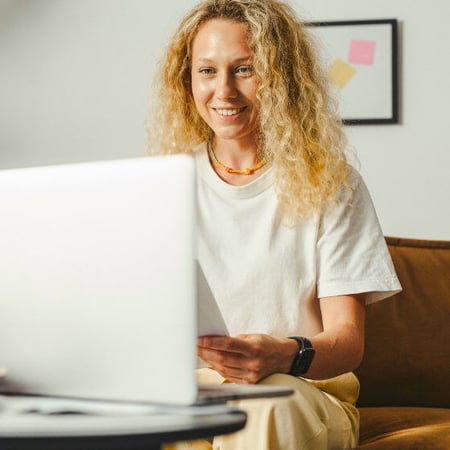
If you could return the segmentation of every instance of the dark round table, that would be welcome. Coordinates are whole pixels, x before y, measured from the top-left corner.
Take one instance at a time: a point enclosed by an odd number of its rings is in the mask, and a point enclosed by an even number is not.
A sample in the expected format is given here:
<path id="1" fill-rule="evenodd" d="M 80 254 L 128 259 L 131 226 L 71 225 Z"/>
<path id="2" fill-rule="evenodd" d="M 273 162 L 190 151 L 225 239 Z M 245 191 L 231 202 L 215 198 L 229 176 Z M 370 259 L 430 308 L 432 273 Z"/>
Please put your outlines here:
<path id="1" fill-rule="evenodd" d="M 205 415 L 197 415 L 186 413 L 161 413 L 147 415 L 115 417 L 84 415 L 42 415 L 34 414 L 9 416 L 0 414 L 0 450 L 6 450 L 114 450 L 118 449 L 131 450 L 149 450 L 160 449 L 163 443 L 203 438 L 235 432 L 243 428 L 246 422 L 246 414 L 241 410 L 231 409 Z"/>

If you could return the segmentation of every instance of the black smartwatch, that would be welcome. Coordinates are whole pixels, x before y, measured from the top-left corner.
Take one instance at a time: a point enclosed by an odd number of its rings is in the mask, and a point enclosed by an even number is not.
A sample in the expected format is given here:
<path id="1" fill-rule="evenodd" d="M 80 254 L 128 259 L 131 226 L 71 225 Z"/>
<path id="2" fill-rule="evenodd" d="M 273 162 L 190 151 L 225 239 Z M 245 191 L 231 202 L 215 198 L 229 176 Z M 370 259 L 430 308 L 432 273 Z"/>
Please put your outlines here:
<path id="1" fill-rule="evenodd" d="M 288 337 L 298 342 L 299 350 L 293 361 L 289 374 L 296 376 L 304 375 L 308 370 L 311 364 L 315 354 L 315 351 L 311 343 L 307 338 L 295 336 Z"/>

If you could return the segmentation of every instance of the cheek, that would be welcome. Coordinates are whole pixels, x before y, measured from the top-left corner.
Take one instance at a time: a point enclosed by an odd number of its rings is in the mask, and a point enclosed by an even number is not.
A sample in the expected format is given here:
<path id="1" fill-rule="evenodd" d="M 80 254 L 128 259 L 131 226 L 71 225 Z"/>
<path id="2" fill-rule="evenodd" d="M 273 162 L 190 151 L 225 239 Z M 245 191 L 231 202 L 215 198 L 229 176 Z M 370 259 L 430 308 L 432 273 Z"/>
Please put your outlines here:
<path id="1" fill-rule="evenodd" d="M 210 83 L 204 80 L 198 80 L 194 78 L 193 80 L 192 78 L 192 94 L 196 104 L 203 102 L 207 100 L 211 94 L 211 88 Z"/>
<path id="2" fill-rule="evenodd" d="M 258 103 L 257 97 L 258 85 L 257 87 L 256 83 L 252 83 L 249 87 L 248 92 L 248 96 L 251 100 L 254 105 L 257 105 Z"/>
<path id="3" fill-rule="evenodd" d="M 192 96 L 195 108 L 197 112 L 204 121 L 208 123 L 208 117 L 206 103 L 207 103 L 207 99 L 204 91 L 199 84 L 192 82 L 191 93 L 192 91 Z"/>
<path id="4" fill-rule="evenodd" d="M 203 97 L 199 91 L 194 89 L 192 91 L 193 96 L 194 104 L 197 110 L 200 114 L 202 117 L 205 108 L 204 104 Z"/>

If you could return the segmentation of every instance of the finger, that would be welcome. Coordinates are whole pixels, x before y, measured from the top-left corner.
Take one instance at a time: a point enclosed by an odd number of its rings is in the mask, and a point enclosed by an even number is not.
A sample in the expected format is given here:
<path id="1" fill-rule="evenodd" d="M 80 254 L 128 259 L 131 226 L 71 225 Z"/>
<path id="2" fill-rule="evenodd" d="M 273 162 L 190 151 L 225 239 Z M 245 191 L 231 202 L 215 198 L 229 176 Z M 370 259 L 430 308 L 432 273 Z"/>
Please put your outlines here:
<path id="1" fill-rule="evenodd" d="M 223 376 L 229 381 L 233 383 L 240 384 L 255 384 L 244 378 L 242 378 L 230 376 L 222 375 Z"/>
<path id="2" fill-rule="evenodd" d="M 258 382 L 260 378 L 259 379 L 258 375 L 252 372 L 234 368 L 222 368 L 220 367 L 216 368 L 212 368 L 219 373 L 230 382 L 242 384 L 254 384 Z"/>
<path id="3" fill-rule="evenodd" d="M 228 380 L 239 383 L 250 384 L 255 384 L 260 380 L 260 376 L 256 373 L 251 371 L 240 369 L 228 368 L 222 372 L 226 375 L 224 375 Z"/>
<path id="4" fill-rule="evenodd" d="M 242 356 L 236 357 L 236 354 L 223 352 L 219 352 L 212 350 L 199 350 L 198 354 L 207 364 L 223 376 L 231 380 L 232 378 L 236 382 L 255 383 L 264 377 L 265 373 L 260 360 L 250 360 Z"/>
<path id="5" fill-rule="evenodd" d="M 234 368 L 224 367 L 213 362 L 210 364 L 210 367 L 220 374 L 223 377 L 227 380 L 234 383 L 243 384 L 247 384 L 254 383 L 258 380 L 249 373 L 239 368 Z"/>
<path id="6" fill-rule="evenodd" d="M 240 369 L 243 365 L 245 361 L 244 358 L 237 356 L 239 354 L 232 353 L 213 350 L 206 348 L 199 348 L 197 353 L 199 357 L 209 364 L 213 364 L 222 368 L 233 368 Z"/>
<path id="7" fill-rule="evenodd" d="M 251 351 L 251 343 L 241 338 L 236 337 L 220 336 L 203 336 L 198 338 L 198 346 L 202 348 L 207 348 L 220 351 L 232 353 L 239 353 L 244 355 L 248 355 Z"/>

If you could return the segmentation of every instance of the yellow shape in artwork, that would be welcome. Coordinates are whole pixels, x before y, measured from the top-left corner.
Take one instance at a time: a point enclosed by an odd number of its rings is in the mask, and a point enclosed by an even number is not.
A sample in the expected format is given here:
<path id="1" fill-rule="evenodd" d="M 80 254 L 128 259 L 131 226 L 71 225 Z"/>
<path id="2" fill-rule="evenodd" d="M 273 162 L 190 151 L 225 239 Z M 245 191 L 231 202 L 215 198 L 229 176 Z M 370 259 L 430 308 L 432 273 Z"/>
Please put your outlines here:
<path id="1" fill-rule="evenodd" d="M 340 58 L 336 58 L 334 62 L 331 65 L 328 71 L 328 75 L 330 79 L 338 88 L 343 89 L 354 75 L 355 75 L 356 71 L 355 69 Z"/>

